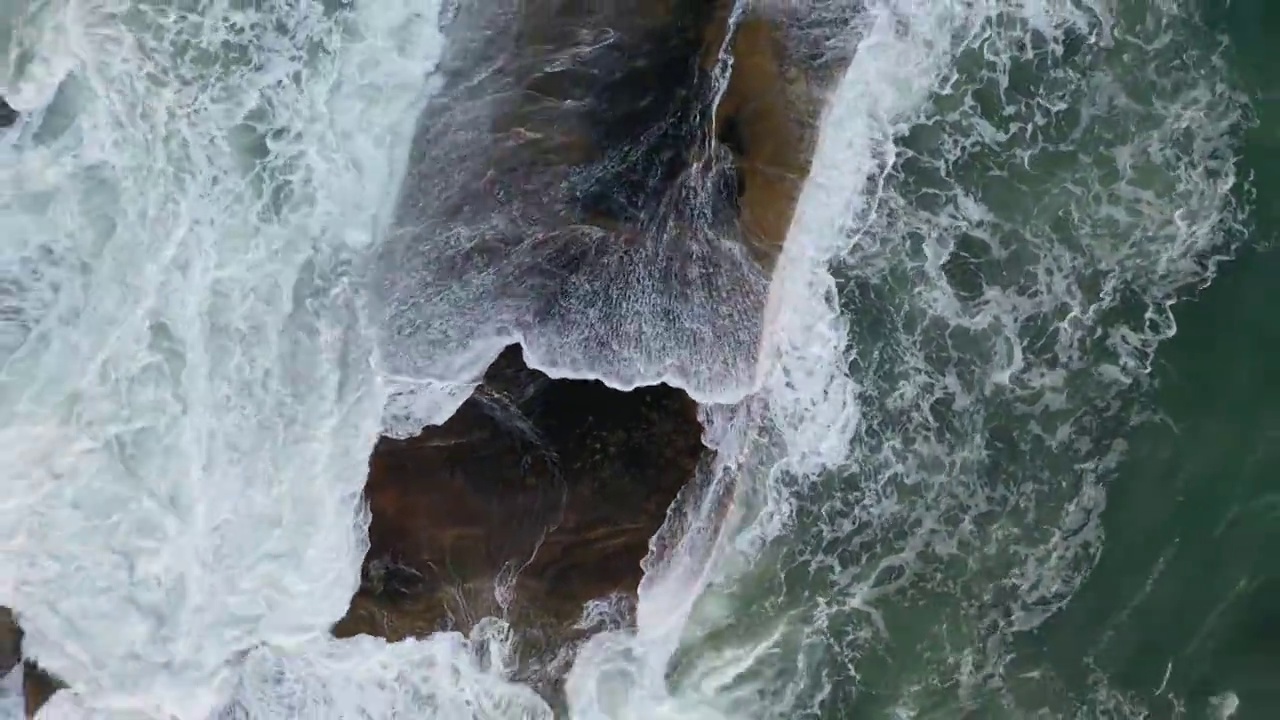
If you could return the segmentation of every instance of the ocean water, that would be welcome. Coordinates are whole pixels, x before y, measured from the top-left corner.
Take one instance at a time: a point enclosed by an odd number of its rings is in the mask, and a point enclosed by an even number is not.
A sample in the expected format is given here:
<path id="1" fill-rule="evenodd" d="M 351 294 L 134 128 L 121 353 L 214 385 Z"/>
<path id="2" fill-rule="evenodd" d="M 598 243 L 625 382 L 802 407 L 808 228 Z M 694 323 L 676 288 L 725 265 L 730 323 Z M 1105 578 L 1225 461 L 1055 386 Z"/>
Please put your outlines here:
<path id="1" fill-rule="evenodd" d="M 966 0 L 876 0 L 776 6 L 849 63 L 832 89 L 811 174 L 772 282 L 756 388 L 742 399 L 702 408 L 718 462 L 688 488 L 653 543 L 632 629 L 598 633 L 575 658 L 562 699 L 551 703 L 510 679 L 516 630 L 493 618 L 472 630 L 399 643 L 326 637 L 356 586 L 368 522 L 358 498 L 375 435 L 439 419 L 460 399 L 453 386 L 405 399 L 381 358 L 364 269 L 386 235 L 416 116 L 435 88 L 431 72 L 443 49 L 440 6 L 423 2 L 6 0 L 0 8 L 0 91 L 25 117 L 0 135 L 0 604 L 19 610 L 32 657 L 72 686 L 47 705 L 43 717 L 148 718 L 1268 718 L 1280 711 L 1280 591 L 1271 554 L 1278 538 L 1270 352 L 1280 330 L 1266 303 L 1273 284 L 1280 120 L 1267 40 L 1280 30 L 1278 9 L 1262 0 Z"/>

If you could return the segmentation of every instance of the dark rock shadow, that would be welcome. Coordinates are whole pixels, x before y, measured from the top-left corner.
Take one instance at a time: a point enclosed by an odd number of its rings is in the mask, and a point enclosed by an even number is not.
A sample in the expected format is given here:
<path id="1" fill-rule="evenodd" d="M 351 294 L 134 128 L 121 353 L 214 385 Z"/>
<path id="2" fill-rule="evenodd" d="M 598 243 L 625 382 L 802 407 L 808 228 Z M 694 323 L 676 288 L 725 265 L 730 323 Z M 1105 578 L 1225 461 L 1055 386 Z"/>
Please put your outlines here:
<path id="1" fill-rule="evenodd" d="M 617 592 L 634 593 L 641 576 L 641 562 L 675 495 L 691 477 L 704 451 L 696 405 L 681 391 L 662 385 L 622 393 L 595 381 L 554 380 L 524 365 L 518 346 L 506 349 L 486 374 L 483 384 L 449 421 L 408 440 L 381 439 L 373 453 L 366 493 L 372 512 L 371 547 L 364 567 L 363 584 L 347 616 L 334 629 L 339 637 L 365 633 L 397 640 L 445 629 L 467 630 L 481 616 L 499 616 L 532 630 L 544 629 L 564 639 L 587 601 Z"/>

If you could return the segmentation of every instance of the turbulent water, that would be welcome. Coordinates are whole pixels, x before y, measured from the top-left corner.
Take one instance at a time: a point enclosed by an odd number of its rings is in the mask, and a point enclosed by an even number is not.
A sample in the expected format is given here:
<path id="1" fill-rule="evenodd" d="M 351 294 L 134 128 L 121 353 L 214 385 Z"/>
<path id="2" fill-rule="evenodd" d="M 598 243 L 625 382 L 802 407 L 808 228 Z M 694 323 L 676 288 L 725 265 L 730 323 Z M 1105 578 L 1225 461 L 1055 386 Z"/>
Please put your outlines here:
<path id="1" fill-rule="evenodd" d="M 417 117 L 440 84 L 432 72 L 446 45 L 441 6 L 419 1 L 7 0 L 0 11 L 0 92 L 23 116 L 0 134 L 0 600 L 20 613 L 28 654 L 71 686 L 46 706 L 45 717 L 441 718 L 798 718 L 1263 717 L 1276 655 L 1263 646 L 1213 662 L 1228 669 L 1205 675 L 1214 618 L 1266 578 L 1223 571 L 1212 582 L 1244 589 L 1187 600 L 1198 636 L 1165 642 L 1158 616 L 1173 624 L 1178 601 L 1219 555 L 1177 556 L 1179 532 L 1163 528 L 1164 472 L 1131 470 L 1169 445 L 1199 442 L 1166 429 L 1202 416 L 1172 400 L 1161 358 L 1182 341 L 1175 315 L 1238 253 L 1247 276 L 1260 235 L 1242 155 L 1259 144 L 1260 77 L 1240 70 L 1233 9 L 1172 0 L 892 0 L 764 5 L 841 71 L 827 100 L 811 174 L 769 288 L 758 368 L 749 388 L 697 387 L 717 463 L 688 487 L 652 545 L 632 629 L 596 634 L 574 659 L 560 709 L 513 680 L 512 630 L 499 621 L 403 643 L 327 637 L 357 587 L 368 519 L 359 499 L 374 438 L 443 419 L 461 400 L 465 384 L 404 396 L 403 371 L 379 346 L 380 318 L 364 277 L 390 228 Z M 1232 507 L 1274 518 L 1274 494 Z M 1211 547 L 1223 531 L 1186 529 L 1186 542 Z M 1166 612 L 1138 609 L 1157 590 Z"/>

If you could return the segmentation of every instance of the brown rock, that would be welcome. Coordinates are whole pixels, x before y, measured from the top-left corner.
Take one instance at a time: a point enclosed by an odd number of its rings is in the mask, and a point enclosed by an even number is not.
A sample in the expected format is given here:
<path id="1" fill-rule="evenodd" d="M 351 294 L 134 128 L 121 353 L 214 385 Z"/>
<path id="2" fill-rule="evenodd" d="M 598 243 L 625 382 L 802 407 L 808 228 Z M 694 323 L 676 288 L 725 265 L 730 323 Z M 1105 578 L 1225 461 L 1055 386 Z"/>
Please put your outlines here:
<path id="1" fill-rule="evenodd" d="M 28 718 L 34 718 L 36 714 L 58 690 L 63 689 L 65 685 L 41 669 L 33 661 L 27 661 L 24 665 L 24 683 L 25 711 Z"/>
<path id="2" fill-rule="evenodd" d="M 0 606 L 0 676 L 6 675 L 22 660 L 21 649 L 22 632 L 16 621 L 11 610 Z"/>
<path id="3" fill-rule="evenodd" d="M 23 661 L 21 647 L 22 632 L 11 609 L 0 607 L 0 676 L 6 675 L 16 667 L 18 663 L 24 662 L 23 673 L 23 689 L 25 713 L 27 718 L 33 718 L 38 711 L 57 691 L 66 686 L 39 668 L 32 660 Z"/>
<path id="4" fill-rule="evenodd" d="M 456 131 L 422 136 L 406 184 L 412 194 L 430 199 L 409 216 L 436 225 L 486 226 L 495 217 L 517 220 L 534 234 L 562 233 L 569 226 L 593 226 L 618 239 L 679 229 L 653 219 L 682 212 L 678 200 L 699 200 L 710 205 L 710 217 L 682 218 L 748 244 L 767 271 L 783 241 L 811 156 L 816 104 L 803 76 L 788 61 L 788 36 L 775 20 L 751 9 L 732 26 L 733 35 L 725 46 L 733 3 L 728 0 L 531 0 L 509 10 L 486 10 L 461 32 L 477 36 L 470 45 L 460 42 L 444 65 L 445 82 L 463 87 L 445 92 L 429 122 Z M 733 56 L 725 92 L 718 97 L 713 77 L 722 48 Z M 487 179 L 488 196 L 478 198 L 468 174 Z M 474 143 L 458 143 L 456 130 L 474 135 Z M 487 58 L 486 72 L 477 77 L 476 62 Z"/>
<path id="5" fill-rule="evenodd" d="M 517 346 L 505 351 L 488 371 L 482 386 L 449 421 L 408 440 L 381 439 L 372 455 L 367 494 L 373 516 L 364 584 L 349 613 L 334 630 L 340 636 L 367 632 L 395 640 L 448 627 L 468 627 L 477 616 L 500 615 L 527 625 L 561 627 L 577 618 L 585 601 L 619 591 L 634 592 L 641 576 L 640 563 L 674 496 L 691 476 L 703 450 L 695 404 L 682 392 L 662 386 L 621 393 L 594 381 L 553 380 L 524 366 Z"/>
<path id="6" fill-rule="evenodd" d="M 785 35 L 771 19 L 748 15 L 737 23 L 728 47 L 733 63 L 725 91 L 715 111 L 716 138 L 733 152 L 742 173 L 739 224 L 740 237 L 763 267 L 771 270 L 786 237 L 814 151 L 817 106 L 800 74 L 787 72 Z M 728 25 L 727 10 L 708 31 L 703 63 L 709 71 L 719 57 Z"/>
<path id="7" fill-rule="evenodd" d="M 538 355 L 642 385 L 670 375 L 698 393 L 747 392 L 754 375 L 770 272 L 786 236 L 811 156 L 815 103 L 797 101 L 813 94 L 802 73 L 791 72 L 788 34 L 776 22 L 753 9 L 730 25 L 728 0 L 615 0 L 536 0 L 523 3 L 469 4 L 450 28 L 450 51 L 441 64 L 442 88 L 424 111 L 402 186 L 394 233 L 379 249 L 377 288 L 387 314 L 382 323 L 401 346 L 386 354 L 395 374 L 416 377 L 454 376 L 458 369 L 428 350 L 449 347 L 472 353 L 519 337 Z M 734 61 L 720 64 L 722 47 Z"/>

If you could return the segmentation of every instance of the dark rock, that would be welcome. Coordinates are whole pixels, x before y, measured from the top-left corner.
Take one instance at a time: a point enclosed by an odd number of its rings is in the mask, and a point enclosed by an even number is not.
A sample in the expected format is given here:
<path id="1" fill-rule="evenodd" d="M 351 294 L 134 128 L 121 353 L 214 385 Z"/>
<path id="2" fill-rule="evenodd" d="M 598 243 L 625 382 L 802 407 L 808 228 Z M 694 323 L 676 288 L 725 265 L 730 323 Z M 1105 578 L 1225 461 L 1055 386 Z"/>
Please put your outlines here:
<path id="1" fill-rule="evenodd" d="M 34 661 L 28 660 L 24 662 L 21 649 L 22 631 L 11 609 L 0 607 L 0 676 L 6 675 L 14 669 L 19 663 L 23 663 L 23 692 L 26 718 L 32 718 L 57 691 L 66 686 L 41 669 Z"/>
<path id="2" fill-rule="evenodd" d="M 11 127 L 16 123 L 20 116 L 18 112 L 14 109 L 2 98 L 0 98 L 0 129 Z"/>
<path id="3" fill-rule="evenodd" d="M 42 670 L 32 660 L 24 663 L 24 687 L 25 709 L 28 718 L 34 718 L 39 710 L 43 707 L 56 692 L 66 687 L 63 683 Z"/>
<path id="4" fill-rule="evenodd" d="M 0 607 L 0 676 L 6 676 L 21 660 L 21 643 L 22 633 L 12 613 L 8 608 Z"/>
<path id="5" fill-rule="evenodd" d="M 732 174 L 732 163 L 709 166 L 704 172 L 690 174 L 700 149 L 706 146 L 714 87 L 700 65 L 704 30 L 712 16 L 705 3 L 690 3 L 661 27 L 640 29 L 583 55 L 574 71 L 588 138 L 597 151 L 591 162 L 581 163 L 569 177 L 569 203 L 576 208 L 582 221 L 597 220 L 640 229 L 664 212 L 664 201 L 683 183 L 712 189 L 701 197 L 720 229 L 727 231 L 734 216 L 732 209 L 736 199 L 719 191 L 718 175 Z"/>
<path id="6" fill-rule="evenodd" d="M 785 240 L 812 157 L 817 123 L 816 104 L 798 75 L 786 73 L 784 37 L 780 28 L 766 18 L 748 17 L 740 21 L 729 44 L 734 66 L 724 93 L 715 111 L 719 142 L 734 153 L 741 175 L 738 226 L 743 241 L 762 265 L 771 268 Z M 713 29 L 715 47 L 722 43 L 723 30 Z"/>
<path id="7" fill-rule="evenodd" d="M 450 627 L 466 628 L 474 618 L 496 614 L 529 625 L 564 626 L 577 618 L 585 601 L 617 592 L 635 592 L 641 573 L 640 563 L 678 490 L 690 479 L 703 451 L 695 405 L 684 393 L 662 385 L 624 393 L 592 381 L 553 380 L 524 366 L 518 347 L 510 347 L 491 367 L 481 387 L 449 421 L 408 440 L 381 439 L 373 453 L 366 494 L 372 510 L 371 547 L 364 568 L 364 583 L 347 617 L 334 629 L 339 636 L 366 633 L 397 639 Z"/>
<path id="8" fill-rule="evenodd" d="M 692 391 L 727 395 L 746 391 L 753 378 L 770 272 L 785 237 L 811 153 L 812 112 L 797 112 L 791 98 L 805 93 L 783 73 L 782 36 L 767 19 L 748 17 L 737 24 L 732 42 L 725 43 L 730 3 L 699 0 L 588 2 L 534 0 L 515 7 L 485 3 L 464 7 L 452 24 L 449 55 L 441 63 L 443 86 L 422 114 L 401 191 L 394 235 L 381 246 L 375 290 L 385 309 L 391 372 L 412 377 L 451 377 L 459 369 L 429 349 L 456 348 L 483 357 L 512 341 L 523 341 L 540 359 L 554 355 L 567 368 L 587 368 L 627 383 L 646 384 L 673 376 Z M 722 49 L 733 54 L 733 63 L 723 62 Z"/>

